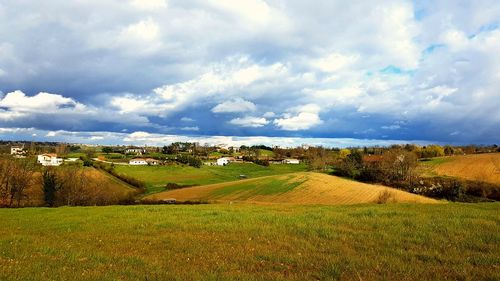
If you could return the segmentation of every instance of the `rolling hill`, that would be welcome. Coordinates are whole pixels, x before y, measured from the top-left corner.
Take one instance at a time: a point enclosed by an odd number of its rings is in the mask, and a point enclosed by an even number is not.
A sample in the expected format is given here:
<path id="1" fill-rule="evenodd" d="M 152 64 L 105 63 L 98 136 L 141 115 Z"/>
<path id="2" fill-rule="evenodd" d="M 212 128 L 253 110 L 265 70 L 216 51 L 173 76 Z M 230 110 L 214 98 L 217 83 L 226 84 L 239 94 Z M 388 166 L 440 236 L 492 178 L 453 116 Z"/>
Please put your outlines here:
<path id="1" fill-rule="evenodd" d="M 250 178 L 275 175 L 304 171 L 307 169 L 305 164 L 295 165 L 271 165 L 267 167 L 262 166 L 251 163 L 231 163 L 230 165 L 224 166 L 204 166 L 198 168 L 182 165 L 150 166 L 116 166 L 115 169 L 118 173 L 133 177 L 146 183 L 147 189 L 147 194 L 164 191 L 166 183 L 173 183 L 181 185 L 203 185 L 234 181 L 238 179 L 239 175 L 243 174 Z"/>
<path id="2" fill-rule="evenodd" d="M 446 157 L 435 158 L 427 162 L 422 162 L 421 166 L 425 174 L 430 175 L 436 175 L 451 176 L 471 180 L 485 181 L 486 182 L 500 184 L 500 153 L 488 153 L 486 154 L 477 154 Z"/>
<path id="3" fill-rule="evenodd" d="M 319 173 L 307 172 L 300 172 L 291 174 L 270 176 L 194 187 L 172 190 L 159 193 L 146 197 L 147 200 L 158 200 L 172 198 L 180 201 L 197 200 L 222 202 L 237 201 L 260 203 L 281 203 L 304 204 L 347 204 L 370 203 L 376 202 L 381 194 L 388 192 L 391 197 L 389 202 L 402 202 L 435 203 L 439 201 L 383 186 L 367 184 Z"/>

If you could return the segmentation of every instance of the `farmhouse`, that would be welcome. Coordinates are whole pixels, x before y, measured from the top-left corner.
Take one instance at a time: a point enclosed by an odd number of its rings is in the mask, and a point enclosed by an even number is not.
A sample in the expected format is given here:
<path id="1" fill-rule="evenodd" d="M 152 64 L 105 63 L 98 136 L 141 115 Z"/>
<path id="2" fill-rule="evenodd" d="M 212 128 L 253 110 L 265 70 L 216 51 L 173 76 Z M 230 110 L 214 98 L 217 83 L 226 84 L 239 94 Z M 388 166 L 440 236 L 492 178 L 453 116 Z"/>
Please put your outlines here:
<path id="1" fill-rule="evenodd" d="M 23 155 L 24 153 L 24 147 L 20 146 L 12 146 L 11 149 L 11 154 L 14 155 Z"/>
<path id="2" fill-rule="evenodd" d="M 61 158 L 57 158 L 57 154 L 40 154 L 42 155 L 38 155 L 37 160 L 38 163 L 42 164 L 42 166 L 59 166 L 63 163 L 63 159 Z"/>
<path id="3" fill-rule="evenodd" d="M 283 162 L 283 164 L 298 164 L 301 162 L 297 159 L 285 159 L 281 162 Z"/>
<path id="4" fill-rule="evenodd" d="M 218 159 L 217 160 L 217 165 L 220 166 L 224 166 L 232 162 L 234 162 L 235 159 L 232 157 L 223 157 Z"/>
<path id="5" fill-rule="evenodd" d="M 129 161 L 129 165 L 159 165 L 159 161 L 155 159 L 149 158 L 134 158 Z"/>
<path id="6" fill-rule="evenodd" d="M 11 149 L 11 155 L 12 155 L 16 158 L 25 158 L 26 151 L 24 150 L 24 146 L 12 146 Z"/>
<path id="7" fill-rule="evenodd" d="M 126 148 L 124 152 L 126 153 L 124 154 L 130 154 L 143 155 L 141 154 L 145 153 L 145 149 L 140 147 L 129 147 L 127 148 Z"/>

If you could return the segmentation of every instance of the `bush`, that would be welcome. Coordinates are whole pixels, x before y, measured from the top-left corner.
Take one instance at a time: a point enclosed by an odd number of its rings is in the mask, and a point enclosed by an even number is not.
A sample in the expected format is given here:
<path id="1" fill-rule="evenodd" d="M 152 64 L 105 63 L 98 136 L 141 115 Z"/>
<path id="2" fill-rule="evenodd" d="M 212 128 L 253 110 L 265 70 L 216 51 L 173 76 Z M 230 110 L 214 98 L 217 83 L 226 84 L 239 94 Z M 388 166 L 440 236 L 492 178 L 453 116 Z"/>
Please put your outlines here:
<path id="1" fill-rule="evenodd" d="M 200 168 L 203 164 L 203 163 L 199 158 L 193 157 L 189 155 L 182 154 L 177 156 L 177 160 L 179 163 L 186 164 L 193 167 Z"/>
<path id="2" fill-rule="evenodd" d="M 266 167 L 270 165 L 268 160 L 263 160 L 257 159 L 253 161 L 255 162 L 254 163 L 261 166 L 266 166 Z"/>
<path id="3" fill-rule="evenodd" d="M 378 204 L 385 204 L 391 202 L 395 202 L 395 198 L 394 193 L 388 190 L 389 189 L 384 189 L 384 191 L 381 191 L 378 196 L 376 202 Z"/>
<path id="4" fill-rule="evenodd" d="M 168 183 L 165 185 L 165 189 L 169 190 L 185 188 L 195 186 L 193 185 L 182 185 L 175 183 Z"/>

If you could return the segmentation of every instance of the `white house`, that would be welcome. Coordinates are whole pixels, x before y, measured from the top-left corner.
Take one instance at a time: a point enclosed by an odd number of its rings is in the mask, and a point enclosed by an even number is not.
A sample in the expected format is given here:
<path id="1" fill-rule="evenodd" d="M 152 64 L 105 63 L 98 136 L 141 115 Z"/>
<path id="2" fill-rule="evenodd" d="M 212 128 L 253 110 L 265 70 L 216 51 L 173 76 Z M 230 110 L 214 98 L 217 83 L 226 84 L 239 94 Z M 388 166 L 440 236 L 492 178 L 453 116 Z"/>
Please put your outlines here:
<path id="1" fill-rule="evenodd" d="M 12 146 L 11 149 L 11 155 L 23 155 L 25 154 L 24 147 L 20 146 Z"/>
<path id="2" fill-rule="evenodd" d="M 283 162 L 283 164 L 298 164 L 301 162 L 297 159 L 284 159 Z"/>
<path id="3" fill-rule="evenodd" d="M 159 161 L 155 159 L 149 158 L 143 159 L 145 158 L 134 158 L 129 161 L 129 165 L 159 165 Z"/>
<path id="4" fill-rule="evenodd" d="M 232 157 L 224 157 L 217 159 L 217 165 L 220 166 L 224 166 L 234 161 L 234 158 Z"/>
<path id="5" fill-rule="evenodd" d="M 125 154 L 132 154 L 143 155 L 141 154 L 145 153 L 145 149 L 140 147 L 127 147 L 129 148 L 125 149 Z"/>
<path id="6" fill-rule="evenodd" d="M 42 164 L 42 166 L 58 166 L 62 164 L 63 163 L 63 159 L 61 158 L 57 158 L 57 154 L 40 154 L 42 155 L 38 155 L 37 160 L 38 163 Z"/>
<path id="7" fill-rule="evenodd" d="M 148 165 L 148 162 L 147 164 L 146 159 L 140 158 L 134 158 L 129 161 L 129 165 Z"/>

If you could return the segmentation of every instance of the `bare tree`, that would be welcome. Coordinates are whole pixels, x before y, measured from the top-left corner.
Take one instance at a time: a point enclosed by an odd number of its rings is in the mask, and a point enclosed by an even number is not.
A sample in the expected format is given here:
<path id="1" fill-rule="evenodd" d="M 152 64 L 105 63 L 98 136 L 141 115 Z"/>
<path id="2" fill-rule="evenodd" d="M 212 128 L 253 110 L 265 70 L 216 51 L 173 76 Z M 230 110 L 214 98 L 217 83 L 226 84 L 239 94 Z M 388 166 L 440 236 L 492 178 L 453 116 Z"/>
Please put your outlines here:
<path id="1" fill-rule="evenodd" d="M 0 206 L 9 206 L 9 202 L 11 191 L 11 183 L 12 173 L 14 169 L 14 163 L 12 159 L 0 159 Z"/>
<path id="2" fill-rule="evenodd" d="M 11 207 L 16 203 L 18 207 L 21 205 L 21 201 L 25 198 L 25 190 L 35 182 L 35 174 L 36 168 L 35 163 L 26 159 L 4 159 L 0 161 L 0 191 L 1 205 Z"/>

